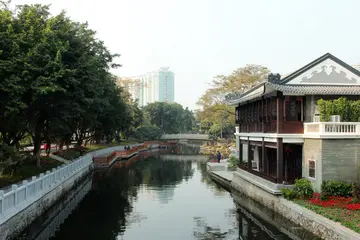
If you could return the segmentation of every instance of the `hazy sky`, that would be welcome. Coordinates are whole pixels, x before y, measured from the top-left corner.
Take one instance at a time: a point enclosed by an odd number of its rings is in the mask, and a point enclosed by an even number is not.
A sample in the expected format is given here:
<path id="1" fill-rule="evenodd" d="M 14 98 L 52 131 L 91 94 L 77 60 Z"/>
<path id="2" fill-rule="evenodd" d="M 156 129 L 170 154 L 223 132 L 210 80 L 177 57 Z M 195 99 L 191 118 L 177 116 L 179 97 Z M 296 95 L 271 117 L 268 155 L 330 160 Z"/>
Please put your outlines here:
<path id="1" fill-rule="evenodd" d="M 359 30 L 360 16 L 359 12 L 360 0 L 303 0 L 299 1 L 285 0 L 100 0 L 12 0 L 16 4 L 35 3 L 52 4 L 53 14 L 63 9 L 76 21 L 88 21 L 91 28 L 97 31 L 100 39 L 104 40 L 111 51 L 122 55 L 118 62 L 124 66 L 115 72 L 118 76 L 132 76 L 155 70 L 162 66 L 169 66 L 175 74 L 175 101 L 194 109 L 196 101 L 206 89 L 209 83 L 215 75 L 231 73 L 234 69 L 249 64 L 259 64 L 267 66 L 271 71 L 285 74 L 294 71 L 328 51 L 349 64 L 360 64 L 360 34 Z"/>

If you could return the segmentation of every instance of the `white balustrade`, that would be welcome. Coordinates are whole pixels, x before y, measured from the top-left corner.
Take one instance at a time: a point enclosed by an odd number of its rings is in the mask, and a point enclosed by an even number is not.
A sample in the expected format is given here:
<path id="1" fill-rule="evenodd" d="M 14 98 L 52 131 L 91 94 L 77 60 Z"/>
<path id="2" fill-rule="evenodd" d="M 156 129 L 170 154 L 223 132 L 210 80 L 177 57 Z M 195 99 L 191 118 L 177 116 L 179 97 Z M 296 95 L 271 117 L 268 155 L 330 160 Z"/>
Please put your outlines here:
<path id="1" fill-rule="evenodd" d="M 313 122 L 311 123 L 304 123 L 304 134 L 307 135 L 322 135 L 335 136 L 333 137 L 340 136 L 338 137 L 345 136 L 356 136 L 360 135 L 360 122 Z"/>
<path id="2" fill-rule="evenodd" d="M 0 190 L 0 225 L 35 202 L 48 193 L 82 170 L 91 166 L 93 157 L 112 153 L 113 151 L 123 150 L 123 146 L 117 146 L 91 152 L 74 160 L 70 164 L 63 165 L 41 174 L 38 176 L 34 176 L 29 180 L 25 180 L 18 184 L 14 184 L 8 190 Z"/>

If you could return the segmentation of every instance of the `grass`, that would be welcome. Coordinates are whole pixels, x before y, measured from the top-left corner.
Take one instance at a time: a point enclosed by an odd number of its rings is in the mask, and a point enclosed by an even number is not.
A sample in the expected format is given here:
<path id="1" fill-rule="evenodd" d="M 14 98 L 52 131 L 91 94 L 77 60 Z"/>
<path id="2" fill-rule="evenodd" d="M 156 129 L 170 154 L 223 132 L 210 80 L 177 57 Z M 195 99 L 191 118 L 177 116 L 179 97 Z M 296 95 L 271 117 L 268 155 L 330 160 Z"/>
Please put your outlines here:
<path id="1" fill-rule="evenodd" d="M 80 157 L 80 151 L 76 149 L 67 149 L 69 150 L 64 150 L 57 154 L 58 156 L 68 160 L 72 160 L 77 158 Z"/>
<path id="2" fill-rule="evenodd" d="M 24 161 L 24 162 L 17 170 L 13 175 L 4 175 L 0 177 L 0 188 L 10 185 L 29 178 L 33 176 L 36 176 L 51 169 L 59 166 L 63 164 L 63 163 L 48 157 L 41 157 L 41 168 L 37 167 L 36 163 L 34 162 L 30 162 Z"/>
<path id="3" fill-rule="evenodd" d="M 344 226 L 355 231 L 356 232 L 360 233 L 360 210 L 349 210 L 345 208 L 331 207 L 325 207 L 313 204 L 308 200 L 295 199 L 291 201 L 293 201 L 298 204 L 316 213 L 336 222 L 340 223 Z"/>

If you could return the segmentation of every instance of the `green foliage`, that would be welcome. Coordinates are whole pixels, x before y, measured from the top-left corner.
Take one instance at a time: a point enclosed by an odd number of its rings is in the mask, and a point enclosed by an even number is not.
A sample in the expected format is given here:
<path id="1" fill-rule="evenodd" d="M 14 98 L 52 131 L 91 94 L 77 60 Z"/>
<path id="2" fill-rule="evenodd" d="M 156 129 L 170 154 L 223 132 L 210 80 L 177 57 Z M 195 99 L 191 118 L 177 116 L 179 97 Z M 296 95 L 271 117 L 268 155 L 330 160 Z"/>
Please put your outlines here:
<path id="1" fill-rule="evenodd" d="M 160 139 L 160 138 L 162 135 L 161 129 L 159 128 L 155 125 L 145 124 L 147 125 L 142 125 L 136 129 L 133 135 L 136 139 L 143 140 L 155 140 Z"/>
<path id="2" fill-rule="evenodd" d="M 149 124 L 157 126 L 163 134 L 171 134 L 186 133 L 191 132 L 195 124 L 195 118 L 192 112 L 187 108 L 184 109 L 181 104 L 176 103 L 156 102 L 148 104 L 144 107 L 145 121 L 148 121 Z"/>
<path id="3" fill-rule="evenodd" d="M 16 167 L 20 166 L 25 159 L 26 157 L 25 155 L 20 153 L 15 147 L 6 145 L 0 145 L 0 166 L 2 169 L 2 173 L 4 174 L 11 173 L 12 170 Z"/>
<path id="4" fill-rule="evenodd" d="M 330 180 L 326 181 L 323 181 L 321 185 L 321 199 L 326 200 L 327 198 L 328 200 L 330 196 L 337 196 L 348 197 L 352 196 L 353 184 L 346 183 L 338 181 Z"/>
<path id="5" fill-rule="evenodd" d="M 280 188 L 281 194 L 282 192 L 283 197 L 289 200 L 290 200 L 294 199 L 298 197 L 297 192 L 291 189 L 286 188 L 282 188 L 281 190 Z"/>
<path id="6" fill-rule="evenodd" d="M 231 171 L 235 171 L 237 168 L 237 164 L 238 160 L 235 156 L 231 156 L 228 162 L 228 169 L 233 170 Z"/>
<path id="7" fill-rule="evenodd" d="M 215 137 L 220 136 L 232 138 L 235 125 L 235 107 L 227 105 L 224 101 L 224 95 L 225 95 L 231 92 L 243 92 L 251 88 L 265 79 L 270 70 L 260 65 L 247 65 L 235 70 L 228 76 L 221 75 L 214 77 L 210 87 L 200 98 L 197 103 L 202 108 L 196 114 L 196 119 L 200 124 L 201 132 L 209 133 Z"/>
<path id="8" fill-rule="evenodd" d="M 333 100 L 324 100 L 322 99 L 318 100 L 318 107 L 321 121 L 326 122 L 330 120 L 330 116 L 333 115 L 340 115 L 341 121 L 344 122 L 356 122 L 360 120 L 360 101 L 353 101 L 349 100 L 344 97 L 340 97 L 340 98 Z"/>
<path id="9" fill-rule="evenodd" d="M 305 178 L 300 178 L 302 179 L 297 179 L 295 182 L 294 192 L 296 192 L 297 196 L 301 198 L 308 198 L 312 197 L 313 191 L 314 193 L 313 188 L 311 183 L 310 180 L 309 180 Z"/>
<path id="10" fill-rule="evenodd" d="M 130 135 L 142 122 L 142 113 L 137 104 L 129 100 L 129 94 L 115 83 L 116 78 L 110 73 L 110 69 L 119 66 L 113 60 L 120 55 L 111 53 L 106 47 L 103 41 L 98 39 L 95 32 L 89 28 L 87 23 L 74 22 L 63 12 L 57 15 L 51 15 L 49 6 L 38 5 L 26 5 L 18 6 L 16 11 L 9 10 L 6 4 L 0 10 L 0 43 L 1 47 L 0 56 L 0 144 L 18 147 L 21 140 L 26 137 L 30 136 L 34 145 L 34 153 L 40 165 L 40 147 L 43 142 L 57 143 L 61 146 L 70 142 L 73 135 L 78 145 L 91 141 L 102 141 L 111 142 L 115 139 L 119 140 L 120 134 Z"/>

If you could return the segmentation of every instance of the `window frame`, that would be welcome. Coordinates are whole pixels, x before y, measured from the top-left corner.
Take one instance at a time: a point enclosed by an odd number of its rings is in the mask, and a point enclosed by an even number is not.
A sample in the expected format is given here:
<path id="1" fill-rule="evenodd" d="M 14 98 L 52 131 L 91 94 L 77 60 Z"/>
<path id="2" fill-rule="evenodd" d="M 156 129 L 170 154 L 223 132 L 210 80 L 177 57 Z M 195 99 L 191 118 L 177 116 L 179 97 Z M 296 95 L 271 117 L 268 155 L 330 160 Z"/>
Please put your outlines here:
<path id="1" fill-rule="evenodd" d="M 313 159 L 308 159 L 308 164 L 306 165 L 308 165 L 307 169 L 308 167 L 307 171 L 308 169 L 307 174 L 308 172 L 308 177 L 312 179 L 316 179 L 316 161 Z M 314 162 L 314 167 L 312 168 L 310 168 L 310 162 Z M 310 176 L 310 170 L 313 170 L 314 172 L 314 176 Z"/>

